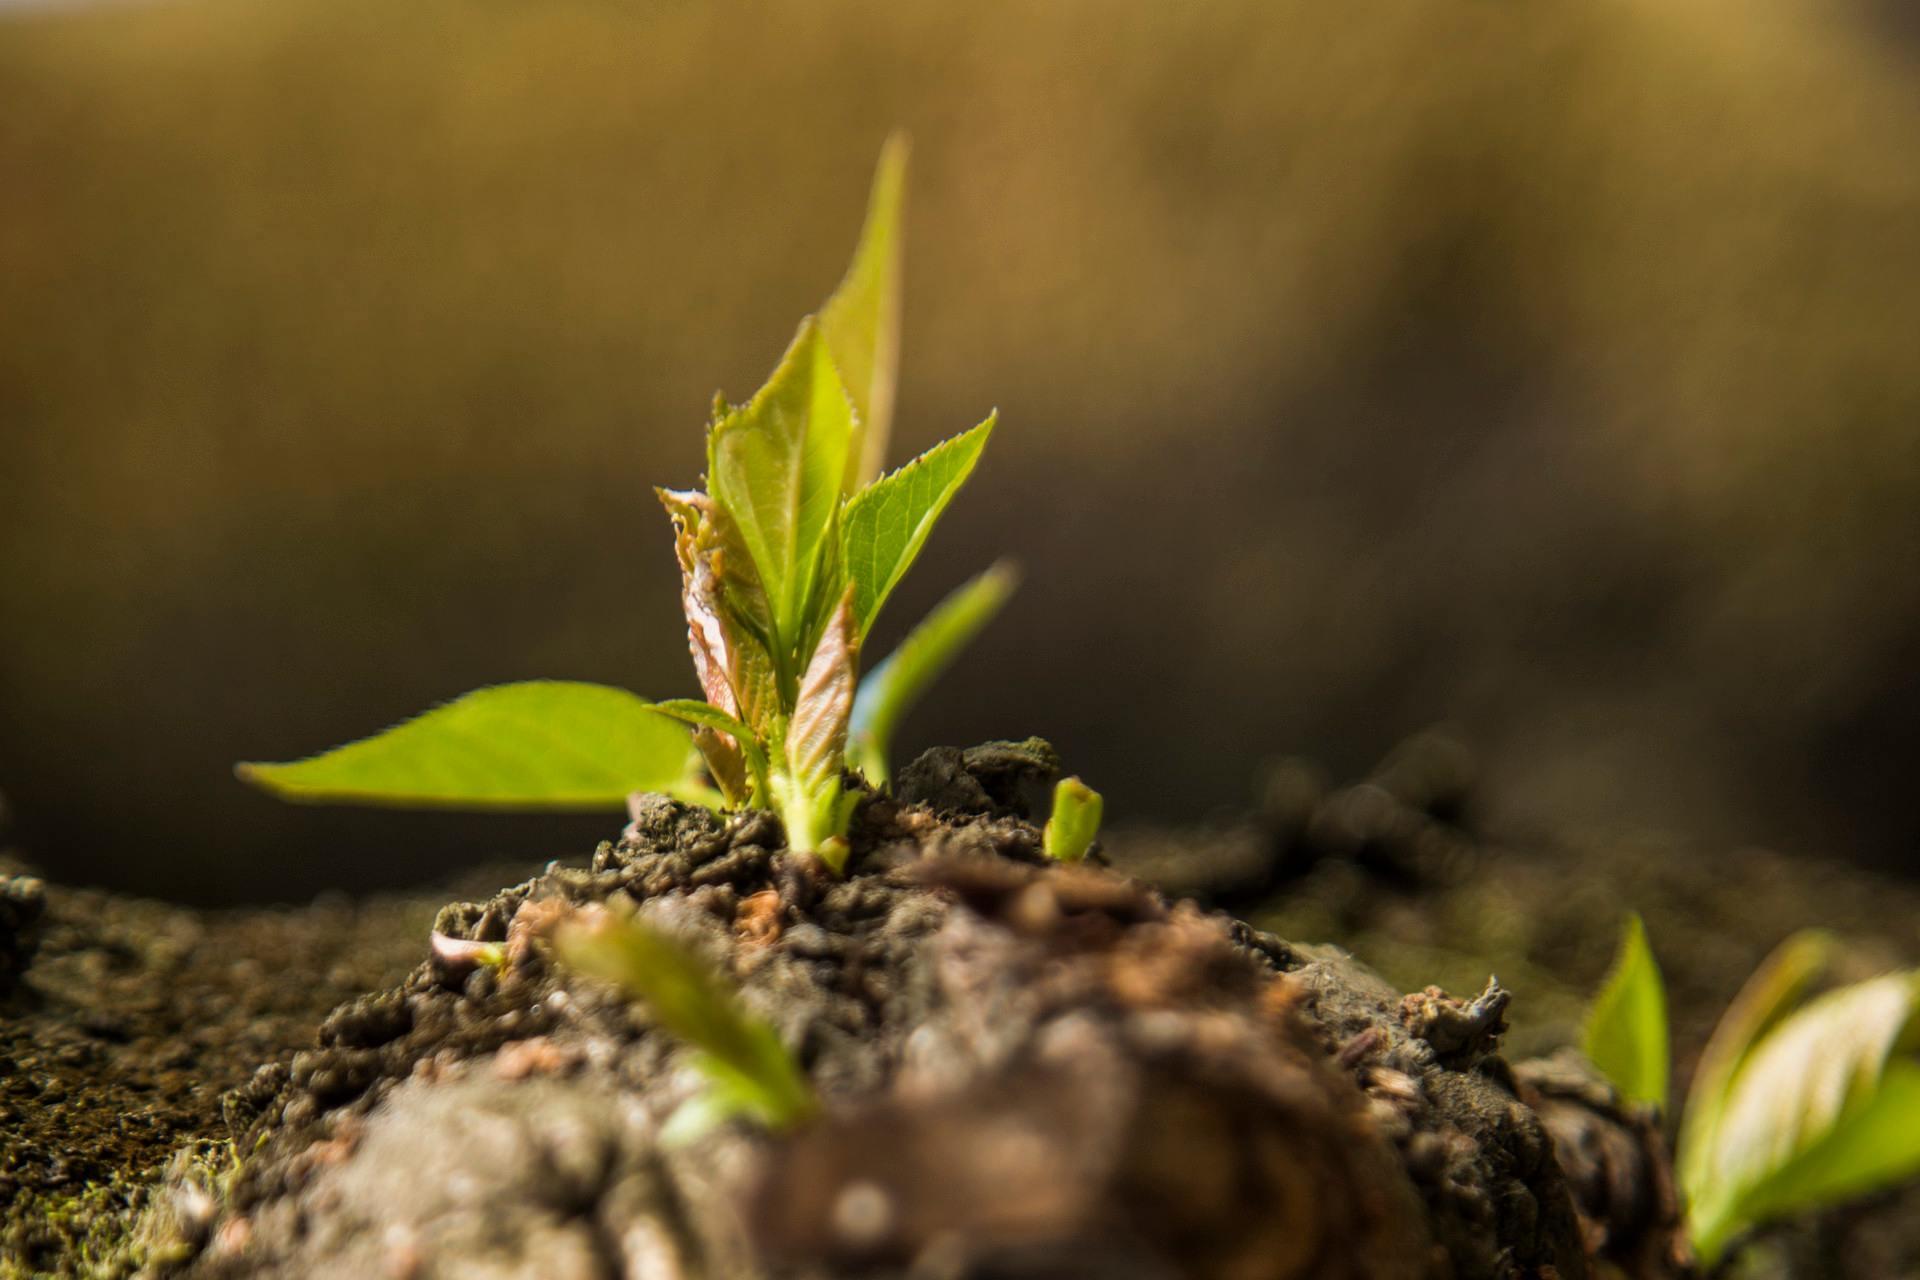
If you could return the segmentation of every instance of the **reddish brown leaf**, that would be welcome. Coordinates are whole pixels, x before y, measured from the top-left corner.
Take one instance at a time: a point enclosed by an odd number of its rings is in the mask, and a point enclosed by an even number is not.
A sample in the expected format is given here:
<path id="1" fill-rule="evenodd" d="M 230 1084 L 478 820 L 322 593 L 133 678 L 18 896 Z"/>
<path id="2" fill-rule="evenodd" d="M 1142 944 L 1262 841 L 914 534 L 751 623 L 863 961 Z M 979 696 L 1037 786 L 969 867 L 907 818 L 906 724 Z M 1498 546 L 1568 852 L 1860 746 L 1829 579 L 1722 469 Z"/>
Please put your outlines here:
<path id="1" fill-rule="evenodd" d="M 705 700 L 719 709 L 754 726 L 762 726 L 775 708 L 773 667 L 752 628 L 757 623 L 764 634 L 766 606 L 751 560 L 710 495 L 696 491 L 660 490 L 656 491 L 674 524 L 676 553 L 683 575 L 682 604 L 689 627 L 690 648 Z M 715 735 L 725 744 L 733 745 L 724 733 Z"/>
<path id="2" fill-rule="evenodd" d="M 837 774 L 842 767 L 856 682 L 858 637 L 853 605 L 853 586 L 849 584 L 819 641 L 801 680 L 786 745 L 788 768 L 798 778 L 815 779 Z"/>

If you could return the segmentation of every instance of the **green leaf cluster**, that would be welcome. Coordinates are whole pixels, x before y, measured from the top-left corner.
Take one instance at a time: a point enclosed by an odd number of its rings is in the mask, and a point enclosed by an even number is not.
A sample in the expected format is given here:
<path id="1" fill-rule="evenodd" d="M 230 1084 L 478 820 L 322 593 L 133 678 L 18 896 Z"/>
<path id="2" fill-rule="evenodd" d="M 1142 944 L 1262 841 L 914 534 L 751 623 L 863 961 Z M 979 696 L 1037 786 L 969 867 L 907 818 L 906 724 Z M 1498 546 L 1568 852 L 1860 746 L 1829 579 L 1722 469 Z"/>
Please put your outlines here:
<path id="1" fill-rule="evenodd" d="M 705 489 L 656 490 L 673 526 L 689 640 L 702 699 L 651 702 L 623 690 L 573 682 L 541 681 L 482 689 L 369 739 L 293 763 L 240 765 L 241 778 L 289 799 L 404 805 L 518 808 L 614 808 L 634 791 L 663 791 L 701 804 L 770 807 L 783 819 L 790 846 L 841 866 L 854 797 L 843 784 L 849 765 L 878 785 L 887 779 L 892 736 L 905 712 L 1008 598 L 1016 576 L 1002 565 L 972 580 L 936 609 L 865 683 L 858 681 L 862 651 L 875 620 L 981 456 L 995 425 L 994 415 L 888 475 L 880 473 L 892 420 L 899 343 L 906 144 L 897 136 L 883 150 L 859 244 L 846 276 L 818 314 L 807 318 L 764 386 L 742 405 L 717 399 L 708 432 Z"/>
<path id="2" fill-rule="evenodd" d="M 994 427 L 994 416 L 889 474 L 877 474 L 891 422 L 899 307 L 899 235 L 905 156 L 897 141 L 884 154 L 861 244 L 846 278 L 818 316 L 806 319 L 768 382 L 743 406 L 718 402 L 708 437 L 707 490 L 659 494 L 675 524 L 683 581 L 682 602 L 707 704 L 730 719 L 698 723 L 695 740 L 727 802 L 772 807 L 783 819 L 790 845 L 841 864 L 852 804 L 842 779 L 850 757 L 884 777 L 889 734 L 907 700 L 925 681 L 889 685 L 888 719 L 869 720 L 859 741 L 851 741 L 860 654 L 882 606 L 920 553 L 933 528 L 975 468 Z M 915 633 L 915 674 L 925 675 L 972 632 L 948 625 Z M 979 594 L 973 615 L 983 621 L 987 594 Z"/>
<path id="3" fill-rule="evenodd" d="M 669 1136 L 686 1139 L 719 1122 L 740 1115 L 773 1130 L 786 1130 L 808 1119 L 818 1107 L 810 1081 L 769 1024 L 749 1013 L 719 974 L 690 949 L 661 930 L 631 916 L 595 909 L 581 912 L 555 929 L 553 941 L 563 962 L 574 969 L 616 985 L 645 1004 L 660 1027 L 693 1049 L 693 1064 L 707 1081 L 707 1091 L 669 1121 Z"/>
<path id="4" fill-rule="evenodd" d="M 1920 971 L 1891 973 L 1807 999 L 1831 961 L 1833 940 L 1809 930 L 1788 939 L 1755 972 L 1720 1020 L 1698 1064 L 1681 1119 L 1676 1159 L 1690 1240 L 1703 1265 L 1714 1266 L 1743 1235 L 1767 1222 L 1828 1207 L 1920 1174 Z M 1638 916 L 1629 918 L 1614 968 L 1590 1011 L 1584 1046 L 1588 1056 L 1630 1100 L 1665 1107 L 1668 1072 L 1668 1035 L 1664 988 Z"/>

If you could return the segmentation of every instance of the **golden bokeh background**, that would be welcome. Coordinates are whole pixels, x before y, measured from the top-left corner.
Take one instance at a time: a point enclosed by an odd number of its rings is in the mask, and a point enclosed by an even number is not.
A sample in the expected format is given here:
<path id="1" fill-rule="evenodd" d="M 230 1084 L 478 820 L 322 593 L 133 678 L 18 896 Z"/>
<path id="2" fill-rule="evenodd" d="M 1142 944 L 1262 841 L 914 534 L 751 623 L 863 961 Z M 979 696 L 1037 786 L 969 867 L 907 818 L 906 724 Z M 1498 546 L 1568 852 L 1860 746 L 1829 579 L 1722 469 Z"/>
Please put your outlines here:
<path id="1" fill-rule="evenodd" d="M 19 840 L 55 875 L 210 901 L 414 882 L 491 853 L 577 853 L 611 824 L 284 809 L 231 781 L 230 760 L 302 755 L 484 682 L 544 675 L 612 680 L 660 697 L 690 693 L 668 536 L 648 486 L 694 480 L 710 393 L 749 393 L 845 262 L 880 139 L 897 125 L 915 136 L 899 457 L 1002 409 L 995 446 L 883 626 L 886 639 L 966 574 L 1003 552 L 1026 565 L 1023 595 L 909 728 L 910 745 L 1042 732 L 1126 815 L 1183 818 L 1246 802 L 1261 758 L 1303 749 L 1353 771 L 1424 723 L 1452 720 L 1485 755 L 1499 808 L 1515 817 L 1636 824 L 1905 867 L 1920 835 L 1908 785 L 1920 766 L 1920 30 L 1893 0 L 1647 0 L 1555 5 L 1459 0 L 1333 6 L 1312 0 L 744 3 L 679 0 L 156 0 L 150 4 L 0 8 L 0 770 Z"/>

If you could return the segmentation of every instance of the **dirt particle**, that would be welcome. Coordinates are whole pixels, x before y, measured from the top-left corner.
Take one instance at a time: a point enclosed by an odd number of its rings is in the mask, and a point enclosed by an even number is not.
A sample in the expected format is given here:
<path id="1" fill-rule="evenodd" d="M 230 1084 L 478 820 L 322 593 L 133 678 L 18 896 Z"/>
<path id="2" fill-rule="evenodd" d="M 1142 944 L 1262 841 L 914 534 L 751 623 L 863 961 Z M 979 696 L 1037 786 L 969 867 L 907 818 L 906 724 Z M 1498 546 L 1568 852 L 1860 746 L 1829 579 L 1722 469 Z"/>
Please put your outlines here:
<path id="1" fill-rule="evenodd" d="M 322 1022 L 318 1035 L 321 1045 L 366 1049 L 386 1044 L 406 1034 L 412 1027 L 412 1012 L 403 993 L 390 992 L 361 997 L 338 1008 Z"/>
<path id="2" fill-rule="evenodd" d="M 900 772 L 894 794 L 905 804 L 922 804 L 942 814 L 1028 817 L 1035 809 L 1037 800 L 1060 774 L 1060 759 L 1053 747 L 1042 739 L 1032 738 L 1019 742 L 993 742 L 970 748 L 935 748 L 922 754 Z"/>
<path id="3" fill-rule="evenodd" d="M 211 1246 L 212 1255 L 216 1258 L 232 1258 L 245 1252 L 253 1236 L 251 1219 L 245 1216 L 235 1216 L 223 1223 L 216 1234 Z"/>
<path id="4" fill-rule="evenodd" d="M 1410 1034 L 1430 1045 L 1441 1062 L 1450 1066 L 1467 1065 L 1496 1051 L 1499 1037 L 1508 1030 L 1504 1015 L 1511 998 L 1495 977 L 1489 979 L 1485 990 L 1471 1002 L 1461 1001 L 1435 986 L 1404 997 L 1399 1016 Z"/>
<path id="5" fill-rule="evenodd" d="M 1381 1029 L 1376 1027 L 1367 1029 L 1352 1037 L 1341 1047 L 1336 1055 L 1336 1062 L 1344 1069 L 1353 1069 L 1386 1045 L 1387 1036 Z"/>
<path id="6" fill-rule="evenodd" d="M 894 1211 L 891 1199 L 883 1189 L 871 1181 L 855 1180 L 845 1185 L 834 1199 L 832 1210 L 832 1227 L 845 1247 L 856 1252 L 867 1252 L 879 1247 L 892 1229 Z"/>
<path id="7" fill-rule="evenodd" d="M 536 1075 L 559 1075 L 569 1070 L 580 1061 L 580 1051 L 559 1045 L 547 1037 L 539 1036 L 511 1042 L 499 1050 L 495 1058 L 495 1073 L 503 1079 L 514 1080 Z"/>
<path id="8" fill-rule="evenodd" d="M 766 947 L 777 941 L 781 934 L 781 902 L 778 890 L 766 889 L 752 894 L 739 902 L 734 919 L 735 934 L 743 944 L 755 947 Z"/>

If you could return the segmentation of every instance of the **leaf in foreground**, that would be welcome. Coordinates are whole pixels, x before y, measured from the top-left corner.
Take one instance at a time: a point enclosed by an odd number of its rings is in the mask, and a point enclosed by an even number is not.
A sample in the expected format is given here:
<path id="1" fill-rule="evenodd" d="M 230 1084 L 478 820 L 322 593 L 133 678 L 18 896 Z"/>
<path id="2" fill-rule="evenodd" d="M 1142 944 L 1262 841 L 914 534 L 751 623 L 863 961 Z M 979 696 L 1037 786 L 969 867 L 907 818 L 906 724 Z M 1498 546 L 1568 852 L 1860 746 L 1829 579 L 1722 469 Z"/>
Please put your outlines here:
<path id="1" fill-rule="evenodd" d="M 1638 913 L 1628 914 L 1614 964 L 1586 1019 L 1583 1048 L 1587 1057 L 1629 1101 L 1652 1105 L 1664 1111 L 1668 1105 L 1670 1062 L 1667 1005 L 1663 979 L 1648 942 L 1644 925 Z"/>
<path id="2" fill-rule="evenodd" d="M 1018 585 L 1018 570 L 1004 560 L 966 582 L 937 605 L 882 663 L 871 670 L 859 685 L 852 713 L 850 761 L 874 785 L 884 784 L 889 778 L 892 742 L 899 723 L 926 690 L 1000 610 Z"/>
<path id="3" fill-rule="evenodd" d="M 378 734 L 293 763 L 245 763 L 235 767 L 239 778 L 286 799 L 315 803 L 342 802 L 408 807 L 619 809 L 635 791 L 658 791 L 705 803 L 712 794 L 695 780 L 696 757 L 686 730 L 637 695 L 617 688 L 581 682 L 531 681 L 476 690 Z"/>
<path id="4" fill-rule="evenodd" d="M 612 983 L 646 1004 L 660 1027 L 695 1050 L 692 1062 L 709 1083 L 708 1091 L 670 1124 L 678 1138 L 692 1137 L 699 1128 L 742 1114 L 772 1129 L 787 1129 L 810 1117 L 817 1105 L 811 1084 L 770 1025 L 746 1011 L 735 994 L 712 966 L 666 932 L 637 919 L 597 908 L 579 912 L 555 931 L 555 944 L 563 961 L 574 969 Z"/>
<path id="5" fill-rule="evenodd" d="M 1898 1055 L 1910 1050 L 1920 989 L 1920 973 L 1894 973 L 1824 995 L 1781 1022 L 1758 1043 L 1729 1081 L 1709 1147 L 1682 1165 L 1689 1171 L 1689 1226 L 1696 1252 L 1710 1265 L 1741 1232 L 1765 1221 L 1810 1210 L 1893 1184 L 1920 1172 L 1920 1066 Z"/>
<path id="6" fill-rule="evenodd" d="M 1828 966 L 1835 946 L 1833 937 L 1821 930 L 1804 930 L 1783 941 L 1755 970 L 1718 1021 L 1696 1065 L 1681 1119 L 1676 1155 L 1678 1174 L 1683 1187 L 1698 1188 L 1705 1186 L 1706 1160 L 1713 1147 L 1729 1085 L 1762 1037 L 1792 1013 Z"/>

